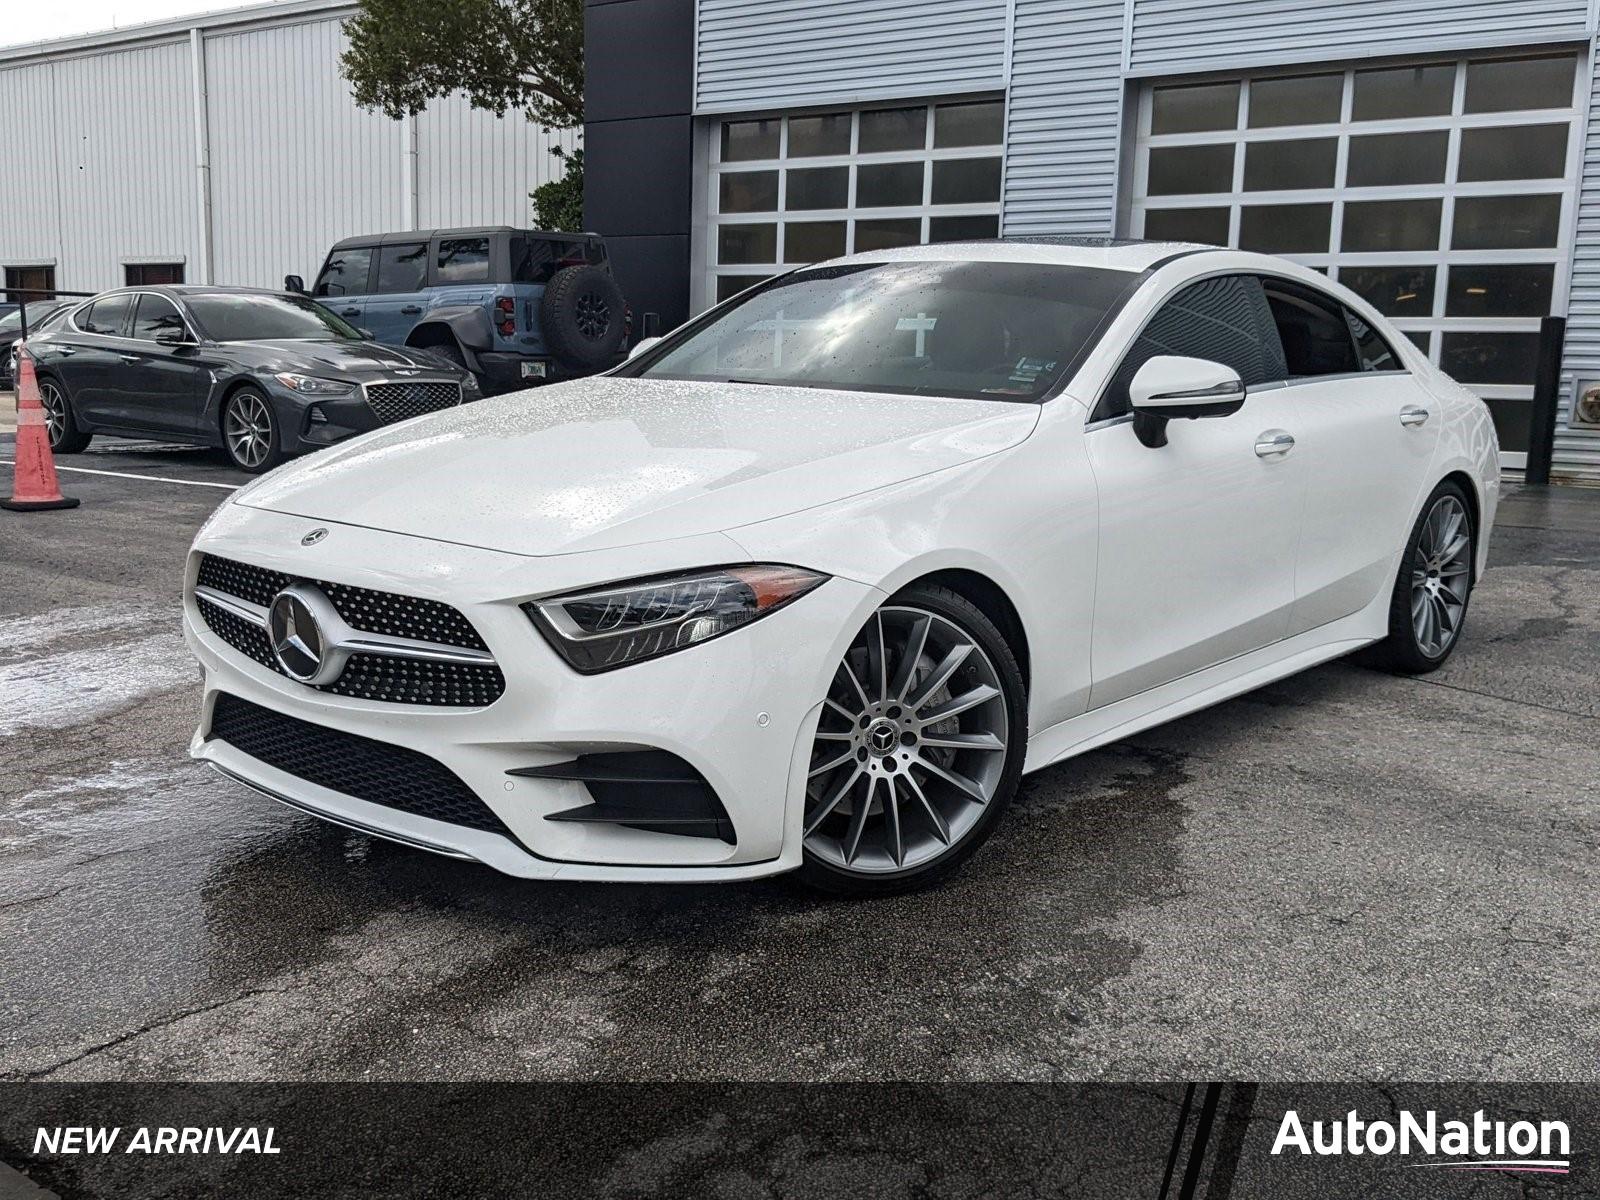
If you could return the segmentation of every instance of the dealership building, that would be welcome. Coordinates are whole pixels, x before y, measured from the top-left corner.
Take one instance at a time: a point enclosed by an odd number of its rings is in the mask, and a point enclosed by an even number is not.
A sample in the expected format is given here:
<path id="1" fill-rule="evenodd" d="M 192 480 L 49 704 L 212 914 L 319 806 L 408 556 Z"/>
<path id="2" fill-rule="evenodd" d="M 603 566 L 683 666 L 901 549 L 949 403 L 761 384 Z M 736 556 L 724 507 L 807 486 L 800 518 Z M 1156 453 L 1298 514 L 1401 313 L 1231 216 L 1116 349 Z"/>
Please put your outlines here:
<path id="1" fill-rule="evenodd" d="M 357 234 L 484 224 L 531 224 L 530 190 L 564 173 L 551 147 L 577 145 L 578 131 L 552 134 L 515 113 L 502 120 L 451 97 L 410 120 L 395 121 L 356 106 L 337 63 L 347 44 L 341 26 L 357 6 L 325 0 L 292 0 L 41 44 L 0 49 L 0 112 L 5 114 L 6 169 L 0 172 L 0 268 L 5 286 L 92 291 L 130 283 L 201 282 L 277 287 L 288 272 L 312 278 L 333 242 Z"/>
<path id="2" fill-rule="evenodd" d="M 1105 235 L 1193 240 L 1277 253 L 1326 272 L 1369 299 L 1441 366 L 1484 396 L 1495 413 L 1508 468 L 1521 466 L 1527 444 L 1541 317 L 1567 317 L 1552 477 L 1600 482 L 1600 401 L 1583 393 L 1600 382 L 1600 125 L 1591 128 L 1598 0 L 587 0 L 586 225 L 605 233 L 633 303 L 676 321 L 777 271 L 851 251 L 967 237 Z"/>

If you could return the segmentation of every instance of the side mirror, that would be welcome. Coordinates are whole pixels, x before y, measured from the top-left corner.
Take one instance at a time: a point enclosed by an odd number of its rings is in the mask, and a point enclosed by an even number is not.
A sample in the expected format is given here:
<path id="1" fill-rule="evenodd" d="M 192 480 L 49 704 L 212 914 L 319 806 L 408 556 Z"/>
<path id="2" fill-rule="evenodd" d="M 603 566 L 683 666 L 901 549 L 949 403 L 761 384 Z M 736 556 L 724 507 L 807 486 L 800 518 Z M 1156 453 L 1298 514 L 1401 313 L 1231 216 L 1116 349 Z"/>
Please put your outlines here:
<path id="1" fill-rule="evenodd" d="M 644 337 L 632 347 L 628 354 L 628 360 L 632 359 L 651 348 L 663 339 L 659 336 Z"/>
<path id="2" fill-rule="evenodd" d="M 290 274 L 285 276 L 284 281 L 284 289 L 289 292 L 299 294 L 305 294 L 305 285 L 302 277 L 295 274 Z"/>
<path id="3" fill-rule="evenodd" d="M 1154 357 L 1141 366 L 1128 386 L 1134 417 L 1134 430 L 1142 443 L 1154 449 L 1167 444 L 1166 424 L 1169 420 L 1228 416 L 1240 410 L 1246 397 L 1246 388 L 1235 371 L 1219 363 L 1197 358 L 1164 355 Z"/>
<path id="4" fill-rule="evenodd" d="M 363 327 L 356 330 L 363 340 L 376 341 L 376 334 L 371 330 Z"/>
<path id="5" fill-rule="evenodd" d="M 157 344 L 170 347 L 175 347 L 196 344 L 187 332 L 182 330 L 170 329 L 159 332 L 154 339 Z"/>

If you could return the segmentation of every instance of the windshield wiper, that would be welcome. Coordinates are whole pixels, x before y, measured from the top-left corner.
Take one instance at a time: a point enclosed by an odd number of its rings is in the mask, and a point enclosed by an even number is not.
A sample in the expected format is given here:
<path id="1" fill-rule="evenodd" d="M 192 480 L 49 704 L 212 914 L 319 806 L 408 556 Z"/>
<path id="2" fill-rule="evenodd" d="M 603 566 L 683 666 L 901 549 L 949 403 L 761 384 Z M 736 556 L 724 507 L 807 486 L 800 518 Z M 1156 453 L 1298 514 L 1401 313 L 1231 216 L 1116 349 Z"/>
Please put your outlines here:
<path id="1" fill-rule="evenodd" d="M 743 378 L 729 378 L 724 381 L 731 384 L 745 384 L 761 386 L 795 386 L 794 384 L 770 380 Z"/>

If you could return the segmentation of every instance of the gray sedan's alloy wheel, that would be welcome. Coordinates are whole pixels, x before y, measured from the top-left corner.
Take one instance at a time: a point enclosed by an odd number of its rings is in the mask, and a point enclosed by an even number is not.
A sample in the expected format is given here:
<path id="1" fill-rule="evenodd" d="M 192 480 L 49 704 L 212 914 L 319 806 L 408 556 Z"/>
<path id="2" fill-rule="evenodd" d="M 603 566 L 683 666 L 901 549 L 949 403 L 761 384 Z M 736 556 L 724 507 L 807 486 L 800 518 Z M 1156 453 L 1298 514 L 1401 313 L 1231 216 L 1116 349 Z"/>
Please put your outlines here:
<path id="1" fill-rule="evenodd" d="M 47 434 L 52 450 L 58 449 L 62 443 L 68 427 L 65 397 L 54 383 L 49 381 L 42 381 L 39 385 L 40 400 L 46 419 Z"/>
<path id="2" fill-rule="evenodd" d="M 278 451 L 276 430 L 270 403 L 264 395 L 252 388 L 245 388 L 233 394 L 225 403 L 222 424 L 223 439 L 226 452 L 235 465 L 249 473 L 260 473 L 276 463 L 281 456 Z"/>
<path id="3" fill-rule="evenodd" d="M 825 700 L 811 756 L 803 830 L 805 852 L 811 880 L 838 890 L 886 891 L 941 875 L 977 847 L 1015 787 L 1023 747 L 1017 713 L 1022 702 L 1017 667 L 993 627 L 973 608 L 967 622 L 941 604 L 920 604 L 911 597 L 883 606 L 859 633 L 837 668 Z"/>

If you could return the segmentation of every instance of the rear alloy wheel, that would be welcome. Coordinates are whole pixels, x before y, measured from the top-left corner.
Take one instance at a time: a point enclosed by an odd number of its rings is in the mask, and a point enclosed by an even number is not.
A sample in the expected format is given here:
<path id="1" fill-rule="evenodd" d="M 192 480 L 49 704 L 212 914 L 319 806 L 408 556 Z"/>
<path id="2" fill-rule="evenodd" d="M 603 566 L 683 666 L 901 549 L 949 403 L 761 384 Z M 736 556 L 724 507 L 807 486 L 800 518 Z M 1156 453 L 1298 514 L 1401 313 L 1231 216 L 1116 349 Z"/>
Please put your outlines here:
<path id="1" fill-rule="evenodd" d="M 65 394 L 53 379 L 45 378 L 38 381 L 40 400 L 46 421 L 46 429 L 50 447 L 53 453 L 65 454 L 81 452 L 89 443 L 91 436 L 78 430 Z"/>
<path id="2" fill-rule="evenodd" d="M 1411 534 L 1391 599 L 1389 636 L 1376 648 L 1383 666 L 1406 673 L 1425 673 L 1443 664 L 1458 642 L 1470 598 L 1476 534 L 1465 494 L 1455 482 L 1445 482 L 1429 498 Z"/>
<path id="3" fill-rule="evenodd" d="M 224 449 L 234 466 L 251 474 L 260 474 L 278 465 L 285 456 L 279 445 L 276 424 L 269 399 L 255 388 L 246 387 L 234 392 L 224 403 L 222 425 Z"/>
<path id="4" fill-rule="evenodd" d="M 989 834 L 1017 787 L 1025 744 L 1025 695 L 1014 655 L 992 623 L 970 601 L 941 587 L 917 587 L 897 596 L 875 614 L 848 649 L 831 682 L 812 751 L 804 820 L 804 877 L 831 891 L 871 894 L 905 890 L 941 878 L 972 853 Z"/>

